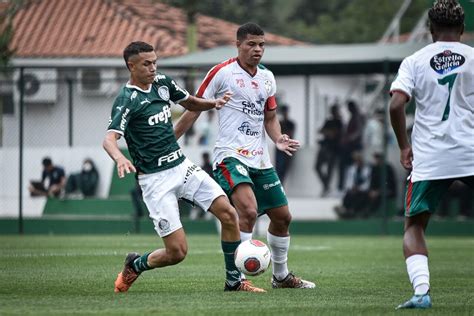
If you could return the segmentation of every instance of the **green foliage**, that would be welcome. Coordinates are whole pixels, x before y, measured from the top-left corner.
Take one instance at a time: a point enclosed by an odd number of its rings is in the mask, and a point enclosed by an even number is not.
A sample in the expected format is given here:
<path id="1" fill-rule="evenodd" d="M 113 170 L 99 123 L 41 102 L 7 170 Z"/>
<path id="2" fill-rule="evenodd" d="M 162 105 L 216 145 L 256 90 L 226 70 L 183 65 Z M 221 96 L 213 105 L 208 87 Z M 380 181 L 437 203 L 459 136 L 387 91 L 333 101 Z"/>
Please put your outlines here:
<path id="1" fill-rule="evenodd" d="M 271 289 L 269 278 L 272 271 L 251 279 L 255 284 L 269 290 L 264 294 L 223 292 L 224 280 L 224 263 L 218 234 L 205 236 L 188 235 L 189 252 L 186 260 L 178 265 L 144 272 L 127 293 L 113 294 L 113 283 L 122 266 L 125 254 L 130 251 L 145 252 L 163 245 L 156 235 L 47 236 L 0 236 L 0 315 L 143 315 L 147 314 L 168 315 L 385 315 L 415 314 L 397 311 L 393 308 L 412 295 L 401 250 L 402 237 L 354 237 L 293 236 L 289 256 L 289 267 L 298 275 L 316 282 L 317 288 L 313 290 Z M 471 264 L 474 260 L 473 238 L 429 238 L 432 294 L 434 307 L 430 310 L 423 311 L 422 315 L 470 315 L 474 309 L 474 303 L 472 299 L 474 274 Z"/>
<path id="2" fill-rule="evenodd" d="M 382 35 L 401 5 L 403 1 L 381 0 L 375 2 L 371 0 L 323 0 L 319 1 L 307 0 L 288 1 L 284 0 L 232 0 L 228 1 L 214 0 L 201 1 L 191 0 L 163 0 L 172 5 L 179 6 L 185 9 L 196 6 L 198 12 L 240 24 L 250 21 L 258 23 L 267 31 L 302 40 L 315 43 L 339 43 L 372 42 L 377 41 Z M 424 11 L 428 8 L 429 4 L 428 0 L 413 0 L 401 22 L 401 32 L 408 32 L 414 27 Z"/>

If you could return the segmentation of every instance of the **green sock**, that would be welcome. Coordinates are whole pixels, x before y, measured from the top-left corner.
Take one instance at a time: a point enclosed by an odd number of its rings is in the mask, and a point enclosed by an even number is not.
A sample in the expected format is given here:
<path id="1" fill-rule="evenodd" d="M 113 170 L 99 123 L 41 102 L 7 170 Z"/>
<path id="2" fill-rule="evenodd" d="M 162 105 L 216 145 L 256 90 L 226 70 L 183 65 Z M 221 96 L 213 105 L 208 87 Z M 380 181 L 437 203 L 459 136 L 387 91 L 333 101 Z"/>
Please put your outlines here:
<path id="1" fill-rule="evenodd" d="M 150 253 L 145 253 L 145 254 L 138 258 L 134 260 L 133 265 L 133 269 L 136 271 L 134 272 L 140 273 L 147 270 L 154 269 L 148 265 L 147 260 Z"/>
<path id="2" fill-rule="evenodd" d="M 235 252 L 238 246 L 240 245 L 241 241 L 230 242 L 222 241 L 221 240 L 221 244 L 224 255 L 225 262 L 226 276 L 226 282 L 229 286 L 233 286 L 240 281 L 240 273 L 235 264 Z"/>

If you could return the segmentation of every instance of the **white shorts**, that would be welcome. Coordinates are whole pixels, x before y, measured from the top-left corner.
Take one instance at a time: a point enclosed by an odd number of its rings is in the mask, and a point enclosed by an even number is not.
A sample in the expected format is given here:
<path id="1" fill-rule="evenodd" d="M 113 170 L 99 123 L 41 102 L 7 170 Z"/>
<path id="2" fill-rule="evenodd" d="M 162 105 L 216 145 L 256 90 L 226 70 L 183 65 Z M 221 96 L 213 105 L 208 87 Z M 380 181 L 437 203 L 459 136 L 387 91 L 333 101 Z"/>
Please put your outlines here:
<path id="1" fill-rule="evenodd" d="M 186 158 L 181 164 L 170 169 L 151 174 L 139 175 L 138 180 L 143 193 L 143 199 L 149 211 L 149 216 L 153 220 L 155 228 L 160 237 L 164 237 L 181 228 L 182 224 L 180 218 L 178 203 L 178 199 L 184 199 L 193 202 L 205 211 L 209 209 L 212 203 L 216 198 L 225 194 L 219 185 L 204 171 Z"/>

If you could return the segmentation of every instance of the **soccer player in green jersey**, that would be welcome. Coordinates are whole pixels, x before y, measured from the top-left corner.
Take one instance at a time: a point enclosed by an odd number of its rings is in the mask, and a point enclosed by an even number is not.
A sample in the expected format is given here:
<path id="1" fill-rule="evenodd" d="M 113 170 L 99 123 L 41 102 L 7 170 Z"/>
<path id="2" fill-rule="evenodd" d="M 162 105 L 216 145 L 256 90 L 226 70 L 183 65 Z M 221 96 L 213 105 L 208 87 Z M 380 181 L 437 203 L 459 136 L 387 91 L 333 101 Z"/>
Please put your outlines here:
<path id="1" fill-rule="evenodd" d="M 403 167 L 411 172 L 407 182 L 405 204 L 405 229 L 403 247 L 409 278 L 414 290 L 414 296 L 397 308 L 431 308 L 430 285 L 430 275 L 428 267 L 428 251 L 425 239 L 425 232 L 430 216 L 435 210 L 442 196 L 456 179 L 462 181 L 474 188 L 474 48 L 460 42 L 464 27 L 464 10 L 455 0 L 437 0 L 428 13 L 433 42 L 403 60 L 396 78 L 391 87 L 390 117 L 400 150 L 400 161 Z M 415 120 L 410 144 L 406 131 L 405 105 L 413 97 L 416 104 Z"/>
<path id="2" fill-rule="evenodd" d="M 114 103 L 107 133 L 102 146 L 116 163 L 118 175 L 121 179 L 127 173 L 136 172 L 150 216 L 157 232 L 164 242 L 164 249 L 158 249 L 143 255 L 133 252 L 126 256 L 124 267 L 115 281 L 115 292 L 126 292 L 142 272 L 179 263 L 186 257 L 188 247 L 185 234 L 180 220 L 177 200 L 181 198 L 192 201 L 203 209 L 208 210 L 218 218 L 222 226 L 221 243 L 224 254 L 226 273 L 225 291 L 266 292 L 241 280 L 240 275 L 234 263 L 234 253 L 240 242 L 237 213 L 220 187 L 207 173 L 187 159 L 183 154 L 176 140 L 171 121 L 170 102 L 178 103 L 190 111 L 202 111 L 214 108 L 219 109 L 227 102 L 232 93 L 227 93 L 218 99 L 206 100 L 191 96 L 172 79 L 165 75 L 156 72 L 157 57 L 152 46 L 143 42 L 132 42 L 124 49 L 124 59 L 130 74 L 130 80 L 121 90 Z M 125 138 L 133 163 L 122 154 L 116 141 L 122 136 Z"/>

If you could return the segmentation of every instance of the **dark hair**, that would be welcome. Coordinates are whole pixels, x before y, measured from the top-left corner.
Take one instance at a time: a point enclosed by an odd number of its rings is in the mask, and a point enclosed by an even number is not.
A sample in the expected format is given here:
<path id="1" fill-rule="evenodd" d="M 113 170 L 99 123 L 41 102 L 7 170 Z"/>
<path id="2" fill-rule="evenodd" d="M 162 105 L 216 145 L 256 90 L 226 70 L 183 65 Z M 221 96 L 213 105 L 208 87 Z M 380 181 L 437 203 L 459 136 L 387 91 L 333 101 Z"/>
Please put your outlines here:
<path id="1" fill-rule="evenodd" d="M 257 24 L 255 23 L 249 22 L 244 24 L 239 27 L 236 34 L 237 40 L 241 41 L 245 39 L 249 33 L 251 35 L 263 36 L 264 32 L 262 28 Z"/>
<path id="2" fill-rule="evenodd" d="M 437 0 L 429 10 L 428 13 L 430 24 L 436 28 L 459 29 L 464 25 L 464 11 L 461 5 L 455 0 Z"/>
<path id="3" fill-rule="evenodd" d="M 150 52 L 154 51 L 154 50 L 153 46 L 147 43 L 139 41 L 135 41 L 137 42 L 132 42 L 124 49 L 123 56 L 124 60 L 128 69 L 128 61 L 131 56 L 138 55 L 139 53 L 146 52 Z"/>
<path id="4" fill-rule="evenodd" d="M 52 165 L 52 161 L 51 158 L 47 157 L 45 157 L 42 161 L 42 165 L 45 167 L 51 166 Z"/>

